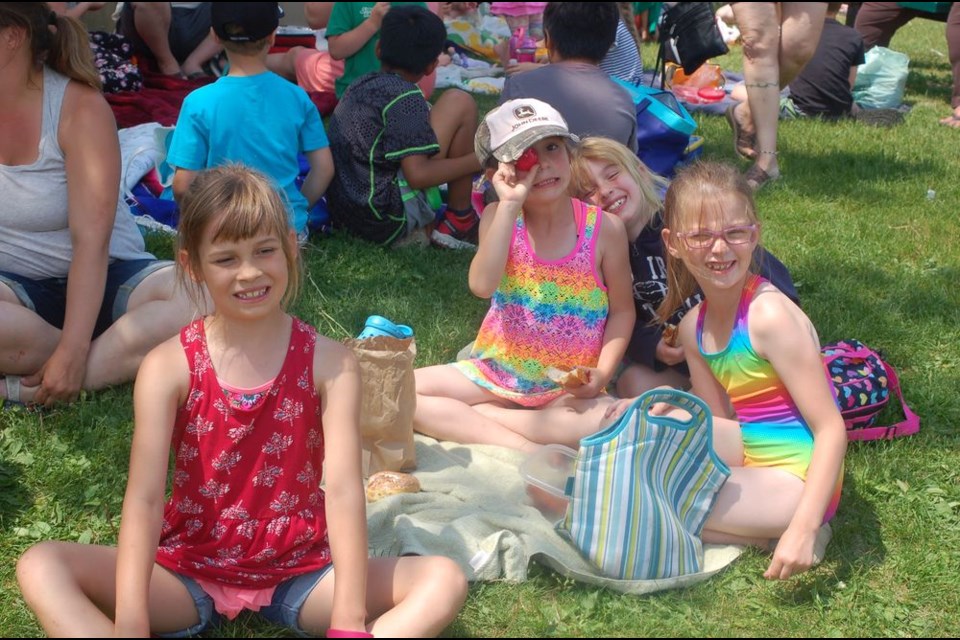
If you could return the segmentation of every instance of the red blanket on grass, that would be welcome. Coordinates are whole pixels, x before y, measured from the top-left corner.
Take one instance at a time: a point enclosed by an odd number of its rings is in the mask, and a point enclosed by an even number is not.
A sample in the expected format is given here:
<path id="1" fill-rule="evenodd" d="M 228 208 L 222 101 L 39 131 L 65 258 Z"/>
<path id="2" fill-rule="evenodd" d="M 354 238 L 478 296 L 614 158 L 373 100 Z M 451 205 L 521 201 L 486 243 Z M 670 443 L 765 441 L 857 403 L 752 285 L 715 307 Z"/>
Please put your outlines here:
<path id="1" fill-rule="evenodd" d="M 124 128 L 150 122 L 157 122 L 164 126 L 175 126 L 184 97 L 190 92 L 215 80 L 211 77 L 192 79 L 185 79 L 175 76 L 170 76 L 143 70 L 143 87 L 140 91 L 106 94 L 105 96 L 112 109 L 116 119 L 118 128 Z"/>
<path id="2" fill-rule="evenodd" d="M 112 109 L 119 129 L 150 122 L 156 122 L 164 126 L 175 126 L 184 98 L 193 90 L 216 80 L 213 76 L 194 79 L 183 79 L 176 76 L 169 76 L 149 71 L 143 71 L 143 88 L 139 91 L 104 94 Z M 319 92 L 311 91 L 307 93 L 323 117 L 329 115 L 338 102 L 333 92 Z"/>

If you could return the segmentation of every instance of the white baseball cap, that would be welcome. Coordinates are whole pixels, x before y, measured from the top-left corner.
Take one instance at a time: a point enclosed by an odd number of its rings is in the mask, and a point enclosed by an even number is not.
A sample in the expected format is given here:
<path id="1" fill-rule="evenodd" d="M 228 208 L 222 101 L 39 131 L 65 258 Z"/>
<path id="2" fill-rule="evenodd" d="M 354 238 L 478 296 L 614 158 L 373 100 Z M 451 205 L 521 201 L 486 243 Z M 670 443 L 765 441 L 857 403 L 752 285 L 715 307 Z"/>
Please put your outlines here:
<path id="1" fill-rule="evenodd" d="M 567 138 L 578 143 L 580 138 L 570 133 L 566 121 L 558 111 L 546 102 L 530 98 L 520 98 L 507 101 L 490 111 L 479 125 L 475 138 L 475 152 L 482 166 L 486 164 L 491 155 L 501 162 L 515 162 L 527 148 L 543 138 L 557 136 Z"/>

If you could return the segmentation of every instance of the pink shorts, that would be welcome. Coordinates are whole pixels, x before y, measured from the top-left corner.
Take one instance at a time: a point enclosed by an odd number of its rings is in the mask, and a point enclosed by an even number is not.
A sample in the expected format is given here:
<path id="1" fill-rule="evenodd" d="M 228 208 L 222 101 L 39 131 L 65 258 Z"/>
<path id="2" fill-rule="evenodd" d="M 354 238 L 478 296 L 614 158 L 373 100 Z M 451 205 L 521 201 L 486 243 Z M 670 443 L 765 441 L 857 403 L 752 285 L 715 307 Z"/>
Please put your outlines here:
<path id="1" fill-rule="evenodd" d="M 305 90 L 322 92 L 326 91 L 333 92 L 335 80 L 343 74 L 344 68 L 344 61 L 333 59 L 328 52 L 308 49 L 298 55 L 295 61 L 295 69 L 297 84 Z"/>
<path id="2" fill-rule="evenodd" d="M 294 63 L 297 84 L 306 91 L 335 92 L 335 80 L 344 74 L 344 60 L 334 60 L 327 51 L 308 49 L 298 54 Z M 436 74 L 433 72 L 420 80 L 418 84 L 426 100 L 431 97 L 435 84 Z"/>

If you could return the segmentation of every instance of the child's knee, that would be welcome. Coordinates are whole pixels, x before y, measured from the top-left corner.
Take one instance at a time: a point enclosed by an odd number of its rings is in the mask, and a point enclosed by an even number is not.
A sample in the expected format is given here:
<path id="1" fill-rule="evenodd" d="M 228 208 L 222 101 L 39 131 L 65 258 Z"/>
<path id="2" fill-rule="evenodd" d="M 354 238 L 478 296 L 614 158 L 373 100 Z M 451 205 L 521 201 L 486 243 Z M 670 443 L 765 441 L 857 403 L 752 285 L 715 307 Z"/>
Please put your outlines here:
<path id="1" fill-rule="evenodd" d="M 476 102 L 472 95 L 468 92 L 460 89 L 448 89 L 434 107 L 443 109 L 452 116 L 455 116 L 463 120 L 476 123 L 478 118 L 478 107 Z"/>
<path id="2" fill-rule="evenodd" d="M 37 593 L 37 589 L 43 589 L 51 566 L 57 563 L 57 555 L 56 542 L 46 541 L 34 545 L 21 555 L 16 564 L 16 574 L 18 583 L 25 597 Z"/>
<path id="3" fill-rule="evenodd" d="M 429 583 L 437 594 L 444 599 L 454 617 L 465 601 L 468 591 L 468 581 L 461 567 L 450 558 L 441 556 L 430 557 L 430 564 L 424 573 L 429 577 Z"/>

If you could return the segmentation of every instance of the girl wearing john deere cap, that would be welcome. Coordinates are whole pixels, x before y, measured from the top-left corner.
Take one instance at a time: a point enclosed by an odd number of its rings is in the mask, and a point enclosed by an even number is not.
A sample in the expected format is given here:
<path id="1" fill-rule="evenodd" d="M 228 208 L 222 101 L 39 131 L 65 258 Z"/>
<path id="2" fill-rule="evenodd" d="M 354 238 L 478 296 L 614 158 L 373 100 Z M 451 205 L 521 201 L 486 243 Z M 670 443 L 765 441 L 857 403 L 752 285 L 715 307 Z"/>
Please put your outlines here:
<path id="1" fill-rule="evenodd" d="M 499 201 L 487 206 L 481 218 L 478 251 L 470 266 L 469 283 L 472 293 L 492 300 L 469 358 L 450 365 L 428 367 L 416 370 L 417 402 L 414 428 L 437 439 L 501 445 L 528 451 L 546 443 L 577 443 L 585 425 L 596 425 L 597 421 L 578 419 L 583 413 L 597 410 L 598 401 L 624 353 L 634 320 L 625 228 L 619 219 L 568 195 L 571 171 L 568 143 L 577 142 L 561 115 L 551 105 L 531 98 L 507 101 L 489 113 L 479 127 L 474 144 L 481 164 L 490 168 Z M 515 409 L 537 409 L 549 406 L 566 406 L 577 419 L 545 431 L 533 412 Z M 563 387 L 546 375 L 548 369 L 583 369 L 587 382 Z M 518 161 L 529 148 L 536 152 L 536 162 L 526 171 Z"/>

